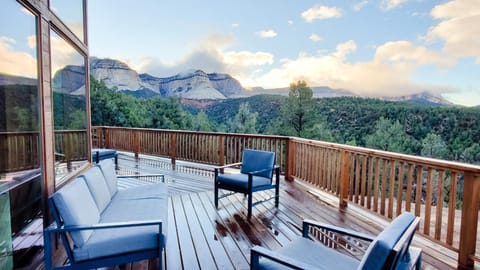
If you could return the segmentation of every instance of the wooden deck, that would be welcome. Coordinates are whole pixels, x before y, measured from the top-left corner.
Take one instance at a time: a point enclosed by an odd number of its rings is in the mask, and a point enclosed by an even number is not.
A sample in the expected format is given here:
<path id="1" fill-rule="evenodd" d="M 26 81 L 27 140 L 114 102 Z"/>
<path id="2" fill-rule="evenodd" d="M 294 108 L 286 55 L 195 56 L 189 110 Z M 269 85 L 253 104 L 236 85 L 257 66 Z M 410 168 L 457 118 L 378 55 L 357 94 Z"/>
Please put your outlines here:
<path id="1" fill-rule="evenodd" d="M 167 243 L 163 269 L 249 269 L 250 248 L 257 244 L 273 250 L 289 243 L 294 237 L 300 237 L 301 221 L 306 218 L 312 219 L 375 235 L 379 233 L 387 222 L 382 218 L 363 210 L 350 207 L 344 210 L 338 209 L 332 198 L 320 191 L 313 192 L 300 183 L 281 180 L 280 205 L 277 209 L 272 201 L 254 206 L 252 219 L 246 220 L 246 201 L 243 195 L 234 195 L 220 200 L 219 209 L 215 209 L 213 201 L 213 172 L 207 167 L 200 168 L 186 164 L 177 164 L 173 171 L 171 164 L 163 160 L 142 157 L 137 160 L 128 155 L 121 155 L 119 161 L 120 173 L 144 172 L 151 173 L 164 173 L 169 184 L 168 225 Z M 416 235 L 414 245 L 424 248 L 423 269 L 453 269 L 452 260 L 449 255 L 436 245 Z M 121 269 L 156 269 L 156 261 L 142 261 L 127 265 Z M 254 193 L 254 200 L 267 198 L 272 191 Z M 124 187 L 139 184 L 123 182 Z"/>

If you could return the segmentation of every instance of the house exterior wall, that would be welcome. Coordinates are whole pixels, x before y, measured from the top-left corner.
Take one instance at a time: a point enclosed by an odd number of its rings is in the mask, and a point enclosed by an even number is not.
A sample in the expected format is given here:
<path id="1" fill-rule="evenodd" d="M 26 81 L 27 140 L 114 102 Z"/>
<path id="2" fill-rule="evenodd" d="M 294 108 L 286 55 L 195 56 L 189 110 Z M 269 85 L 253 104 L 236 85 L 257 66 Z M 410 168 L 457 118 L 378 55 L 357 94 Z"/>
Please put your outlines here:
<path id="1" fill-rule="evenodd" d="M 91 158 L 88 46 L 87 15 L 87 0 L 66 1 L 60 0 L 4 0 L 0 5 L 5 14 L 16 13 L 21 16 L 2 16 L 0 34 L 0 62 L 6 63 L 11 59 L 13 64 L 9 66 L 0 64 L 0 98 L 0 163 L 0 269 L 8 269 L 26 266 L 31 266 L 30 255 L 37 255 L 41 249 L 43 244 L 41 237 L 29 246 L 15 246 L 23 232 L 40 219 L 44 227 L 49 225 L 51 221 L 47 202 L 48 196 L 65 183 L 72 179 L 81 171 L 90 166 Z M 65 69 L 66 65 L 78 62 L 78 58 L 84 69 L 82 95 L 66 94 L 60 96 L 58 81 L 63 85 L 68 85 L 69 76 L 64 76 L 59 80 L 59 70 Z M 71 100 L 76 100 L 79 107 L 80 125 L 77 117 L 76 126 L 67 126 L 72 123 L 69 112 L 59 116 L 59 107 L 64 112 L 68 112 L 74 104 Z M 70 145 L 82 145 L 81 154 L 72 158 L 72 150 L 68 151 Z M 22 22 L 32 31 L 19 38 L 15 35 L 22 31 Z M 67 56 L 73 59 L 72 55 L 76 57 L 77 61 L 61 63 L 62 56 Z M 58 55 L 64 51 L 55 46 L 65 46 L 71 55 Z M 23 64 L 28 64 L 32 72 L 25 75 Z M 11 82 L 15 76 L 21 82 Z M 21 56 L 31 61 L 22 61 Z M 24 91 L 27 98 L 21 98 Z M 22 20 L 24 14 L 27 19 Z"/>

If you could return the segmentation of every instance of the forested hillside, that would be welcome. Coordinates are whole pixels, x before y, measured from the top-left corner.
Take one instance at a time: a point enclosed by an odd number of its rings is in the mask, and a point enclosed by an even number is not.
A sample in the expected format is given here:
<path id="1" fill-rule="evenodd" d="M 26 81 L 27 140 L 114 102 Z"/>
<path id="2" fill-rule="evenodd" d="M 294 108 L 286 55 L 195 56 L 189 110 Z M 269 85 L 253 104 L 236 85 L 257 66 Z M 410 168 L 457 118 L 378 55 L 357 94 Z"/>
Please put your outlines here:
<path id="1" fill-rule="evenodd" d="M 294 136 L 335 142 L 384 150 L 471 163 L 480 163 L 480 108 L 422 106 L 409 103 L 350 97 L 314 99 L 310 88 L 303 81 L 291 85 L 289 96 L 262 95 L 236 99 L 228 99 L 201 109 L 182 106 L 179 100 L 172 98 L 139 99 L 107 89 L 104 84 L 92 79 L 91 105 L 92 109 L 92 125 L 101 125 L 156 128 L 267 134 Z"/>

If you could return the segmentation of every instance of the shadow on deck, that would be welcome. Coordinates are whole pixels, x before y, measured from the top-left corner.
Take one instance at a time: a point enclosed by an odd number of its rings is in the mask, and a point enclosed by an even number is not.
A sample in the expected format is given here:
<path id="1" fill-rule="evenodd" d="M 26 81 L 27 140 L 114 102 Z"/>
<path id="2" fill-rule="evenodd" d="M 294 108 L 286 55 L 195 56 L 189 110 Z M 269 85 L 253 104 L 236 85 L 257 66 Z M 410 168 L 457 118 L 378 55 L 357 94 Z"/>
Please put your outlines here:
<path id="1" fill-rule="evenodd" d="M 164 269 L 249 269 L 250 248 L 254 245 L 260 245 L 272 249 L 276 249 L 290 242 L 293 238 L 301 235 L 301 221 L 307 218 L 375 235 L 379 233 L 387 222 L 382 218 L 363 210 L 350 207 L 344 210 L 339 209 L 331 196 L 318 191 L 314 192 L 299 182 L 286 182 L 281 178 L 280 205 L 277 209 L 272 201 L 254 206 L 252 218 L 247 220 L 246 200 L 243 195 L 233 195 L 219 201 L 219 210 L 215 209 L 213 201 L 213 167 L 178 162 L 174 171 L 169 160 L 143 156 L 138 159 L 129 154 L 122 153 L 119 158 L 119 174 L 142 173 L 164 173 L 169 184 L 168 226 L 167 243 L 164 262 Z M 438 251 L 435 245 L 417 236 L 413 245 L 424 248 L 423 269 L 453 269 L 452 260 L 446 255 L 440 260 L 439 254 L 429 253 L 428 248 Z M 156 263 L 151 261 L 141 261 L 125 266 L 126 269 L 156 269 Z M 256 200 L 269 197 L 271 191 L 253 193 Z M 138 182 L 121 182 L 123 187 L 142 184 Z"/>

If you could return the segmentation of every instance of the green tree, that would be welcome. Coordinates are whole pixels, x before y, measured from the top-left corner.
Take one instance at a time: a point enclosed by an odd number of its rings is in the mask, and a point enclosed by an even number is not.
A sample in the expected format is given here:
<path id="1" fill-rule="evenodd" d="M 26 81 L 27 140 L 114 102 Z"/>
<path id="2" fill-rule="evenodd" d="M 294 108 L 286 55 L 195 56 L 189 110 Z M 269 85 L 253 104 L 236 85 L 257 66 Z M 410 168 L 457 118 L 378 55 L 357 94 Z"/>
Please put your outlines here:
<path id="1" fill-rule="evenodd" d="M 473 143 L 472 145 L 466 148 L 465 149 L 462 153 L 461 158 L 462 161 L 473 164 L 480 164 L 480 144 L 478 143 Z"/>
<path id="2" fill-rule="evenodd" d="M 194 118 L 192 122 L 191 130 L 196 131 L 204 131 L 209 132 L 213 130 L 212 127 L 212 125 L 208 118 L 207 114 L 202 110 L 200 110 Z"/>
<path id="3" fill-rule="evenodd" d="M 288 97 L 281 102 L 280 112 L 279 117 L 270 122 L 266 128 L 266 133 L 271 134 L 302 137 L 302 135 L 310 136 L 315 129 L 313 126 L 316 122 L 315 111 L 315 102 L 313 99 L 313 93 L 312 89 L 308 87 L 305 81 L 297 81 L 299 82 L 290 84 L 289 93 Z"/>
<path id="4" fill-rule="evenodd" d="M 254 112 L 250 112 L 249 104 L 247 103 L 241 103 L 239 107 L 238 113 L 236 114 L 234 119 L 231 123 L 230 128 L 230 132 L 239 133 L 257 134 L 256 128 L 256 125 L 258 113 Z"/>
<path id="5" fill-rule="evenodd" d="M 336 142 L 335 138 L 333 134 L 325 122 L 318 122 L 312 126 L 304 129 L 302 132 L 301 137 L 311 139 L 325 141 L 332 142 Z"/>
<path id="6" fill-rule="evenodd" d="M 402 126 L 398 120 L 394 122 L 388 119 L 381 117 L 376 123 L 375 132 L 366 136 L 365 141 L 367 147 L 386 151 L 399 152 L 399 153 L 406 152 L 405 144 L 408 143 L 408 138 L 403 126 Z"/>
<path id="7" fill-rule="evenodd" d="M 428 133 L 426 137 L 422 140 L 422 144 L 421 155 L 427 157 L 442 159 L 446 159 L 448 156 L 448 151 L 446 143 L 443 140 L 440 135 L 433 133 Z"/>

